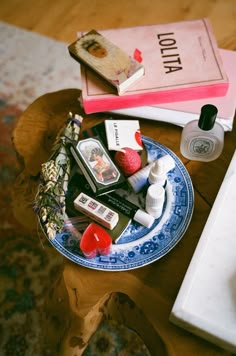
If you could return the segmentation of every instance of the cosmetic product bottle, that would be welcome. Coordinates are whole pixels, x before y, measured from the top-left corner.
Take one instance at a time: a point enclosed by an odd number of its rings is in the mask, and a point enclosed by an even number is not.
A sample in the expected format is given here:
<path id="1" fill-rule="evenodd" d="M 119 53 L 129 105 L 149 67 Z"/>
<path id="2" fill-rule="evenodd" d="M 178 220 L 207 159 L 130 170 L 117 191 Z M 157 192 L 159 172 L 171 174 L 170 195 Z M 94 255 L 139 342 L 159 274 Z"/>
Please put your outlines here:
<path id="1" fill-rule="evenodd" d="M 145 208 L 146 212 L 152 216 L 156 219 L 160 217 L 162 213 L 165 197 L 165 191 L 164 187 L 160 184 L 159 183 L 155 183 L 155 184 L 150 185 L 147 191 L 146 198 L 146 203 Z"/>
<path id="2" fill-rule="evenodd" d="M 223 150 L 224 142 L 224 130 L 222 126 L 217 122 L 215 122 L 218 110 L 214 105 L 209 104 L 202 106 L 199 120 L 194 120 L 187 123 L 182 132 L 180 147 L 181 154 L 186 158 L 191 160 L 202 161 L 212 161 L 218 158 Z"/>
<path id="3" fill-rule="evenodd" d="M 165 185 L 167 178 L 167 174 L 165 169 L 164 162 L 160 160 L 156 160 L 151 168 L 150 173 L 149 171 L 148 182 L 149 184 L 153 184 L 158 183 L 163 186 Z"/>
<path id="4" fill-rule="evenodd" d="M 135 173 L 126 179 L 132 188 L 135 193 L 139 193 L 145 186 L 147 184 L 147 180 L 151 169 L 154 163 L 155 162 L 150 162 L 150 163 Z"/>
<path id="5" fill-rule="evenodd" d="M 167 173 L 175 168 L 175 162 L 173 158 L 169 155 L 167 154 L 151 162 L 143 168 L 138 171 L 129 177 L 127 178 L 128 182 L 132 188 L 135 193 L 139 193 L 141 190 L 146 189 L 151 184 L 155 183 L 155 178 L 154 179 L 155 171 L 158 166 L 158 164 L 162 165 L 163 169 L 164 169 L 165 173 L 163 171 L 163 176 L 167 177 Z M 153 171 L 154 172 L 150 173 L 155 164 L 156 164 L 156 166 Z M 158 179 L 161 177 L 156 177 Z M 150 177 L 150 182 L 149 179 L 149 175 Z"/>
<path id="6" fill-rule="evenodd" d="M 158 159 L 159 164 L 161 161 L 164 166 L 166 173 L 172 171 L 175 167 L 175 161 L 171 155 L 167 154 L 159 158 Z"/>

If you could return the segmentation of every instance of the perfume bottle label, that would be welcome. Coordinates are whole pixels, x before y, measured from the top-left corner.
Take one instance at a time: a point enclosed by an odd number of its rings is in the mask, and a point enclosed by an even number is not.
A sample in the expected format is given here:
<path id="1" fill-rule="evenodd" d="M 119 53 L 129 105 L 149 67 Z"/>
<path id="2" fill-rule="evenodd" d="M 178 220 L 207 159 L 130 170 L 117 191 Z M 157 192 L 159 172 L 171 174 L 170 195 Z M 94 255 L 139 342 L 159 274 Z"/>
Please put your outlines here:
<path id="1" fill-rule="evenodd" d="M 215 145 L 214 141 L 208 138 L 204 137 L 196 137 L 191 140 L 189 144 L 189 151 L 194 155 L 209 155 L 214 151 Z"/>

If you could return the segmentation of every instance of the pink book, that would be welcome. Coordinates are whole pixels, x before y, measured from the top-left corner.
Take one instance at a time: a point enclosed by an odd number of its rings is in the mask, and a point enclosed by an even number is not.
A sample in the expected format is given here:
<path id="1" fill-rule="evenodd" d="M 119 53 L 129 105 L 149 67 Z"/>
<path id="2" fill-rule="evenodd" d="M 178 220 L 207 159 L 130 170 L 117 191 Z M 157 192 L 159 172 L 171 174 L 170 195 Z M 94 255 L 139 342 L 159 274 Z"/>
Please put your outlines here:
<path id="1" fill-rule="evenodd" d="M 222 125 L 225 131 L 232 131 L 236 107 L 236 51 L 220 49 L 220 53 L 229 81 L 229 87 L 226 95 L 222 97 L 216 97 L 201 99 L 190 101 L 184 101 L 146 106 L 140 106 L 121 109 L 110 111 L 111 113 L 123 115 L 132 117 L 136 117 L 159 121 L 167 122 L 184 127 L 189 121 L 198 119 L 202 105 L 209 104 L 215 105 L 218 109 L 217 121 Z"/>
<path id="2" fill-rule="evenodd" d="M 91 113 L 146 105 L 199 99 L 209 97 L 224 96 L 228 89 L 228 79 L 223 67 L 215 38 L 210 23 L 208 19 L 198 19 L 200 20 L 183 21 L 171 23 L 98 31 L 145 66 L 145 73 L 141 80 L 132 85 L 122 96 L 118 96 L 101 78 L 88 69 L 81 65 L 82 92 L 82 100 L 85 112 Z"/>

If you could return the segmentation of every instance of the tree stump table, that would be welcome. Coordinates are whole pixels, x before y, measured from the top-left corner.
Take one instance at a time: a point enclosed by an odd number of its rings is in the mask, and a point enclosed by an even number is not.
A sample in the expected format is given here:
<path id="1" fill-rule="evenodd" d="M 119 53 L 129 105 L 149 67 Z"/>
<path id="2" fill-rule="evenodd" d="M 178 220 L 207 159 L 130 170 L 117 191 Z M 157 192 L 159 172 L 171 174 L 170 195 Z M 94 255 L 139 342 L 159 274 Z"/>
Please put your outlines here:
<path id="1" fill-rule="evenodd" d="M 76 264 L 65 258 L 54 284 L 46 297 L 45 308 L 46 319 L 43 328 L 45 335 L 45 354 L 70 356 L 81 355 L 86 347 L 91 337 L 103 319 L 114 319 L 134 330 L 140 335 L 152 355 L 175 355 L 180 356 L 199 355 L 203 356 L 222 355 L 222 350 L 210 343 L 191 334 L 176 326 L 169 321 L 169 316 L 179 289 L 218 190 L 230 160 L 234 145 L 234 134 L 229 134 L 227 149 L 220 160 L 211 165 L 203 165 L 198 162 L 182 161 L 188 165 L 188 170 L 191 176 L 195 190 L 195 209 L 191 222 L 185 235 L 174 249 L 161 259 L 144 267 L 132 270 L 119 272 L 111 272 L 94 270 Z M 15 182 L 13 198 L 13 208 L 16 218 L 36 234 L 37 228 L 37 218 L 32 209 L 32 204 L 38 187 L 41 164 L 48 160 L 56 135 L 65 122 L 70 111 L 84 116 L 83 128 L 88 128 L 105 119 L 106 114 L 92 115 L 85 115 L 80 107 L 78 99 L 80 91 L 74 88 L 44 95 L 31 104 L 19 119 L 13 133 L 13 143 L 21 166 L 21 170 Z M 180 156 L 179 147 L 181 128 L 169 124 L 140 119 L 140 125 L 142 134 L 149 136 L 168 147 Z M 209 169 L 211 169 L 211 175 L 216 177 L 214 181 L 209 182 Z"/>

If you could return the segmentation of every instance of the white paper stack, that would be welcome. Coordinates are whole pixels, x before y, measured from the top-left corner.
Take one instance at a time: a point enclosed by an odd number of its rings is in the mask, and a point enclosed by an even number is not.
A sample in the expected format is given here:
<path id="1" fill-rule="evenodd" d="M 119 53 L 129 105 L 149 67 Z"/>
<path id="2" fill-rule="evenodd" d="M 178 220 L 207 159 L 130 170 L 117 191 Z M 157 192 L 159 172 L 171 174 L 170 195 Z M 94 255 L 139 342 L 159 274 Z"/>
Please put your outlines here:
<path id="1" fill-rule="evenodd" d="M 197 335 L 202 337 L 232 352 L 236 353 L 236 230 L 235 226 L 236 212 L 236 150 L 228 169 L 213 206 L 210 214 L 186 274 L 170 315 L 170 321 Z"/>

